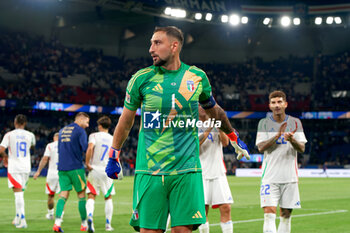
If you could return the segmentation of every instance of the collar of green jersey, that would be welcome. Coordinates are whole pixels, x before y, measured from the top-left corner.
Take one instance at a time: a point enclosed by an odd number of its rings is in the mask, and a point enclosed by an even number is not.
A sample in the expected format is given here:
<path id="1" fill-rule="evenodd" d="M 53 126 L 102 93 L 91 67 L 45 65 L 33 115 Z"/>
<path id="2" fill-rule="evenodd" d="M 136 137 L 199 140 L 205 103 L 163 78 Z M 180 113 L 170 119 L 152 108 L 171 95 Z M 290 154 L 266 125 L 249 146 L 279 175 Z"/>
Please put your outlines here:
<path id="1" fill-rule="evenodd" d="M 183 68 L 184 64 L 185 63 L 181 62 L 181 67 L 180 65 L 179 69 L 175 70 L 168 70 L 164 68 L 161 66 L 159 66 L 159 71 L 165 73 L 175 73 L 179 71 Z"/>

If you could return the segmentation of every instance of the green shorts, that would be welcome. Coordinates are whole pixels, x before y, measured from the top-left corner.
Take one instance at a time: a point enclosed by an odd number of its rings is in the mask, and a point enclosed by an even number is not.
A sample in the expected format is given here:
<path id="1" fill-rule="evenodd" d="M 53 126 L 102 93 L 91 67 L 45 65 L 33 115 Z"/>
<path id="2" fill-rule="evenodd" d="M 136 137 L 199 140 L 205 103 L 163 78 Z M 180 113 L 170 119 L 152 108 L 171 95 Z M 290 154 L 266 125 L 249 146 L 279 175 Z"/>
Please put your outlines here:
<path id="1" fill-rule="evenodd" d="M 59 182 L 61 191 L 68 191 L 72 190 L 72 186 L 73 186 L 76 192 L 80 192 L 86 189 L 86 183 L 85 170 L 83 169 L 74 169 L 76 170 L 64 171 L 60 171 L 58 172 L 59 178 Z"/>
<path id="2" fill-rule="evenodd" d="M 163 176 L 159 175 L 135 174 L 133 198 L 133 214 L 129 224 L 138 232 L 140 228 L 153 229 L 159 229 L 166 230 L 166 226 L 168 215 L 169 213 L 171 217 L 171 227 L 180 226 L 193 225 L 193 230 L 197 229 L 199 225 L 206 223 L 204 196 L 202 178 L 202 173 L 188 173 L 184 174 Z"/>

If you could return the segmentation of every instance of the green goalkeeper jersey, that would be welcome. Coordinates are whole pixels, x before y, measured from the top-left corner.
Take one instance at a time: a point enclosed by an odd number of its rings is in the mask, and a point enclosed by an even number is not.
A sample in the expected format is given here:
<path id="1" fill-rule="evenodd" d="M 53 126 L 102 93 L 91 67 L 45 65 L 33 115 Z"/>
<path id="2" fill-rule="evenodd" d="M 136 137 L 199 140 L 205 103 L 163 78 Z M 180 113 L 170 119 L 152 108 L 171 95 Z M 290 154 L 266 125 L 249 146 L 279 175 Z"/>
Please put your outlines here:
<path id="1" fill-rule="evenodd" d="M 190 66 L 182 63 L 178 70 L 167 70 L 161 67 L 153 66 L 140 70 L 132 76 L 128 83 L 124 105 L 128 109 L 134 111 L 141 106 L 141 118 L 136 163 L 136 173 L 140 173 L 156 175 L 169 175 L 201 171 L 199 156 L 199 150 L 198 131 L 196 125 L 198 118 L 198 102 L 208 100 L 211 96 L 211 87 L 208 79 L 204 71 L 194 66 Z"/>

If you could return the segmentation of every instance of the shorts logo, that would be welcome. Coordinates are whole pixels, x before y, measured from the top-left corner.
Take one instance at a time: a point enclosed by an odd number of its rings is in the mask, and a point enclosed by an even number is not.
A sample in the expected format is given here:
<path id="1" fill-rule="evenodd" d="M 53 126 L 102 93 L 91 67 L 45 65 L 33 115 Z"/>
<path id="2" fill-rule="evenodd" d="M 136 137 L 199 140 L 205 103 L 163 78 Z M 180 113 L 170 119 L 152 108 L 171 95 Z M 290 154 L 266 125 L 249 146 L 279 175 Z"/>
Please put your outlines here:
<path id="1" fill-rule="evenodd" d="M 159 129 L 160 127 L 160 118 L 161 112 L 160 114 L 158 110 L 155 112 L 144 112 L 143 121 L 144 119 L 144 128 L 147 129 Z"/>
<path id="2" fill-rule="evenodd" d="M 194 81 L 190 80 L 188 80 L 187 83 L 187 87 L 190 92 L 193 92 L 194 90 Z"/>
<path id="3" fill-rule="evenodd" d="M 133 220 L 138 220 L 139 218 L 138 210 L 136 208 L 133 212 Z"/>
<path id="4" fill-rule="evenodd" d="M 193 219 L 198 218 L 203 218 L 200 212 L 201 211 L 197 211 L 192 217 Z"/>
<path id="5" fill-rule="evenodd" d="M 295 206 L 300 206 L 300 201 L 299 201 L 297 202 L 296 202 Z"/>

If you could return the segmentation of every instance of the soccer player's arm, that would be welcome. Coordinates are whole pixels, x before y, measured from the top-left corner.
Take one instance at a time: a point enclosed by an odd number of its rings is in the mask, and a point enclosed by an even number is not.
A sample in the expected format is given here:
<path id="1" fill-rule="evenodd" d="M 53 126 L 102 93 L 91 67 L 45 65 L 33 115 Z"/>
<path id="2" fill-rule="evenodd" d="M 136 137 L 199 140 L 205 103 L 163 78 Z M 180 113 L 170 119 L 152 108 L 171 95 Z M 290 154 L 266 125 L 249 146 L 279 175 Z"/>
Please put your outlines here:
<path id="1" fill-rule="evenodd" d="M 49 160 L 50 152 L 51 149 L 49 145 L 47 145 L 45 150 L 44 153 L 44 154 L 39 164 L 38 168 L 33 177 L 35 181 L 37 178 L 40 174 L 42 170 L 46 165 Z"/>
<path id="2" fill-rule="evenodd" d="M 8 156 L 5 151 L 6 149 L 6 148 L 0 145 L 0 155 L 3 159 L 3 164 L 6 168 L 8 164 Z"/>
<path id="3" fill-rule="evenodd" d="M 36 139 L 34 134 L 32 133 L 31 147 L 30 149 L 34 150 L 36 143 Z"/>
<path id="4" fill-rule="evenodd" d="M 85 163 L 88 170 L 89 171 L 91 171 L 93 169 L 90 163 L 94 152 L 95 142 L 95 137 L 92 133 L 89 137 L 89 140 L 88 147 L 86 152 L 86 156 Z"/>
<path id="5" fill-rule="evenodd" d="M 199 144 L 202 145 L 208 137 L 212 129 L 210 126 L 206 131 L 199 135 Z"/>
<path id="6" fill-rule="evenodd" d="M 284 136 L 286 140 L 290 142 L 294 149 L 300 153 L 304 153 L 305 151 L 305 144 L 307 141 L 303 132 L 303 128 L 300 120 L 296 118 L 295 123 L 295 129 L 291 132 L 285 133 L 285 135 Z"/>
<path id="7" fill-rule="evenodd" d="M 203 90 L 199 97 L 199 102 L 210 118 L 214 118 L 217 120 L 221 121 L 221 125 L 220 129 L 227 135 L 230 140 L 231 145 L 233 146 L 237 155 L 237 159 L 240 160 L 244 155 L 249 161 L 250 157 L 248 148 L 246 145 L 239 137 L 238 132 L 232 127 L 230 122 L 225 112 L 215 101 L 212 95 L 211 88 L 208 78 L 205 73 L 201 76 L 202 80 Z"/>
<path id="8" fill-rule="evenodd" d="M 228 146 L 230 142 L 228 137 L 223 131 L 219 130 L 219 138 L 223 146 L 223 147 L 227 147 Z"/>
<path id="9" fill-rule="evenodd" d="M 78 132 L 79 134 L 79 143 L 84 153 L 85 151 L 86 153 L 88 146 L 87 135 L 84 129 L 80 128 Z"/>
<path id="10" fill-rule="evenodd" d="M 7 134 L 6 133 L 0 145 L 0 156 L 3 157 L 3 164 L 6 168 L 8 165 L 8 156 L 5 151 L 9 144 L 9 138 L 8 140 L 9 135 Z"/>
<path id="11" fill-rule="evenodd" d="M 281 125 L 278 132 L 275 133 L 277 134 L 270 138 L 268 138 L 266 124 L 266 119 L 263 119 L 259 121 L 257 136 L 257 140 L 256 144 L 260 153 L 262 153 L 264 152 L 273 146 L 276 145 L 276 141 L 280 138 L 285 131 L 287 124 L 286 122 Z"/>
<path id="12" fill-rule="evenodd" d="M 129 81 L 126 90 L 126 95 L 124 101 L 124 106 L 123 111 L 120 117 L 114 132 L 113 137 L 112 148 L 119 150 L 121 149 L 134 123 L 134 119 L 136 114 L 137 109 L 140 107 L 142 98 L 140 91 L 141 81 L 137 72 Z"/>
<path id="13" fill-rule="evenodd" d="M 107 176 L 113 179 L 118 179 L 118 175 L 121 170 L 121 165 L 119 159 L 122 147 L 129 134 L 130 131 L 134 123 L 134 119 L 138 108 L 141 104 L 142 97 L 139 89 L 140 85 L 140 79 L 137 79 L 137 73 L 129 80 L 126 91 L 126 96 L 124 102 L 124 106 L 123 111 L 119 119 L 116 127 L 114 131 L 112 145 L 109 151 L 109 160 L 105 170 Z"/>

